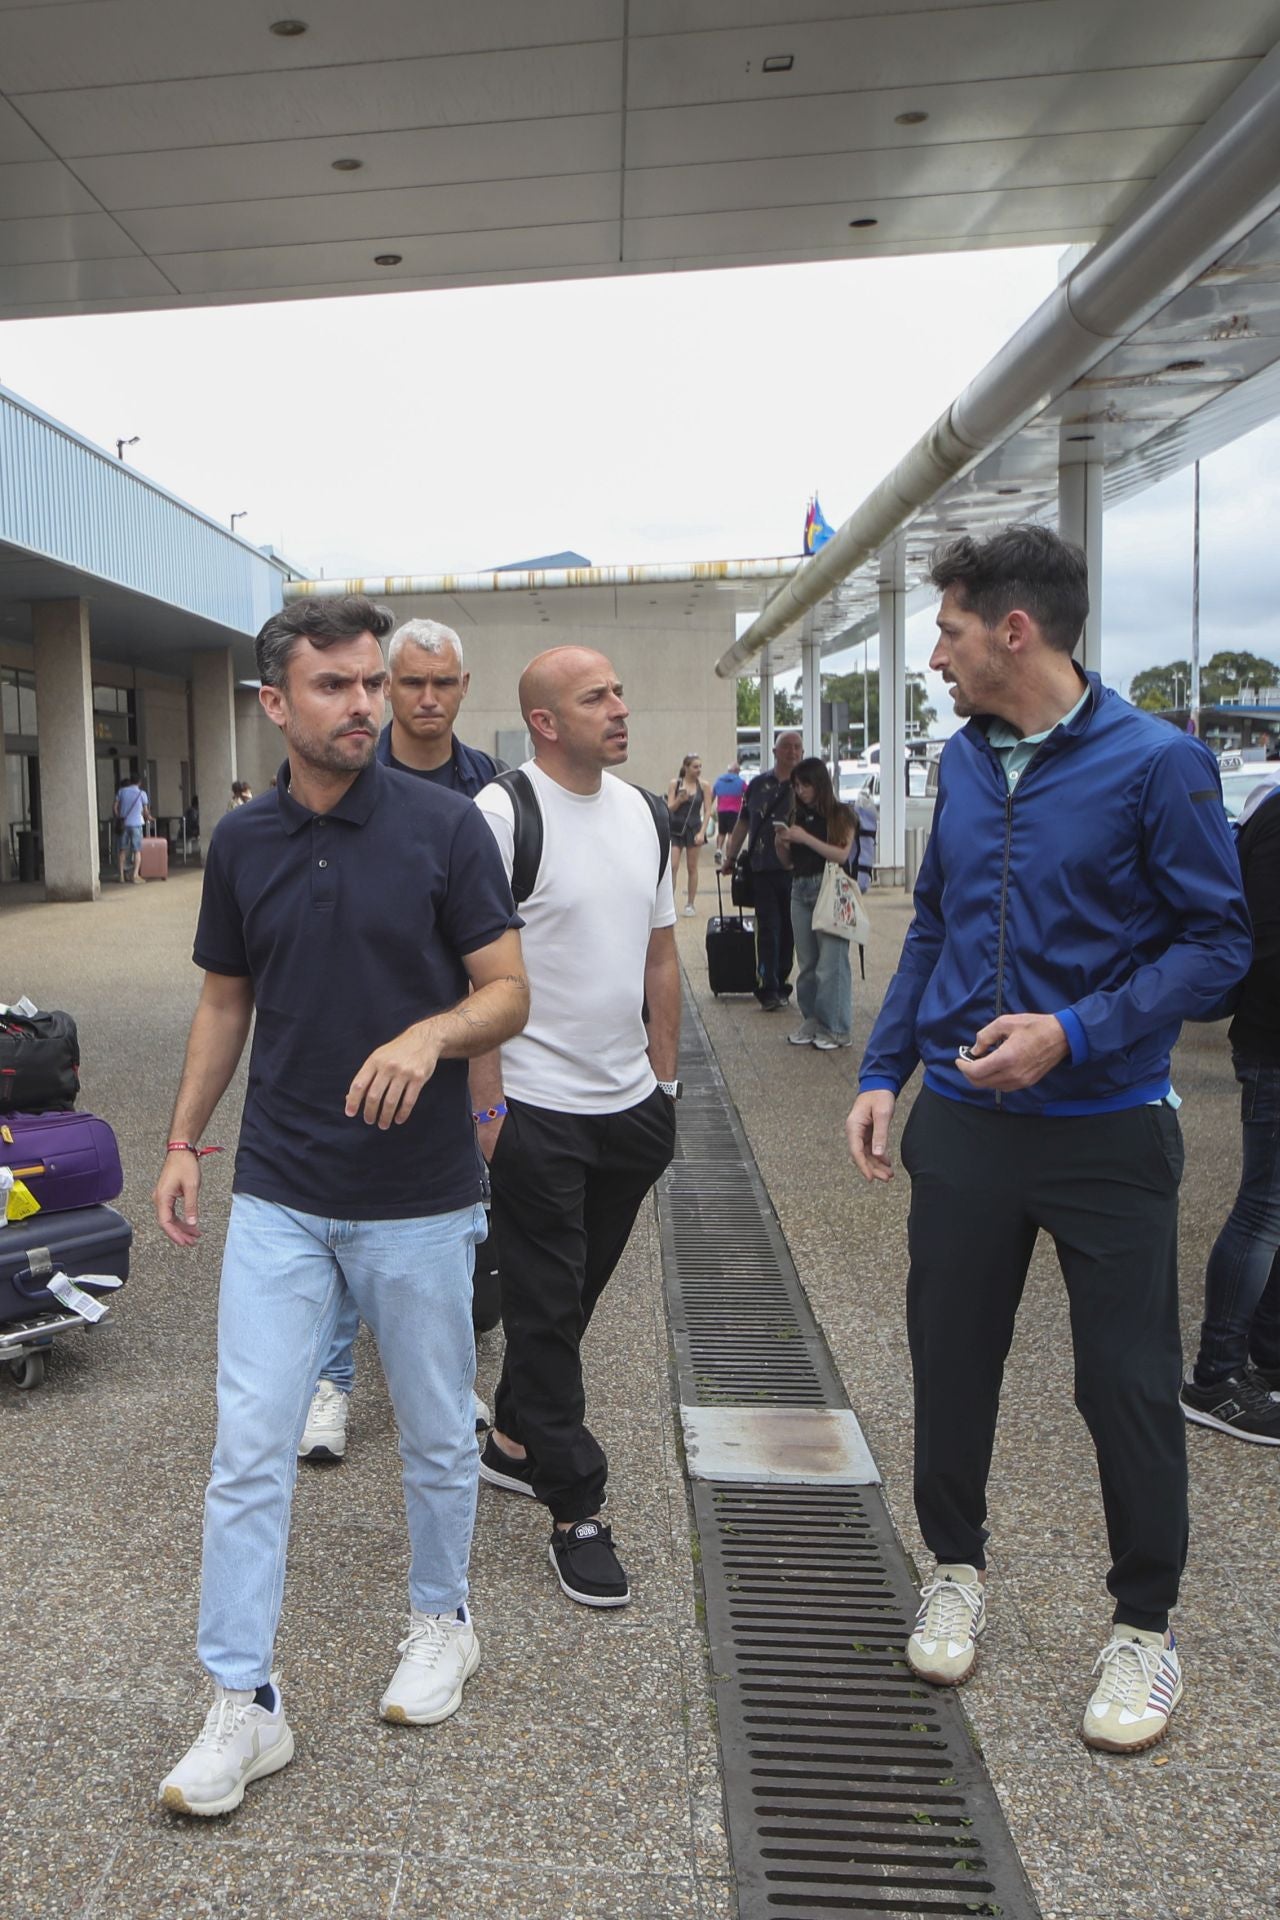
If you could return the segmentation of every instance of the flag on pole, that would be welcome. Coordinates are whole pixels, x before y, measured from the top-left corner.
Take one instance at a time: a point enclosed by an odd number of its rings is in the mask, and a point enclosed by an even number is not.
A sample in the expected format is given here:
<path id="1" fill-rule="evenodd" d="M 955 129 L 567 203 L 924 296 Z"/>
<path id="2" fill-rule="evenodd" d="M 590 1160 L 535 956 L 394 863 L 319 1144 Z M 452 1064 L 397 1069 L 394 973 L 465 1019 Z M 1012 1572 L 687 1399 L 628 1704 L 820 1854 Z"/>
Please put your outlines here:
<path id="1" fill-rule="evenodd" d="M 814 554 L 834 536 L 835 531 L 825 519 L 816 492 L 809 500 L 804 530 L 803 551 L 806 556 Z"/>

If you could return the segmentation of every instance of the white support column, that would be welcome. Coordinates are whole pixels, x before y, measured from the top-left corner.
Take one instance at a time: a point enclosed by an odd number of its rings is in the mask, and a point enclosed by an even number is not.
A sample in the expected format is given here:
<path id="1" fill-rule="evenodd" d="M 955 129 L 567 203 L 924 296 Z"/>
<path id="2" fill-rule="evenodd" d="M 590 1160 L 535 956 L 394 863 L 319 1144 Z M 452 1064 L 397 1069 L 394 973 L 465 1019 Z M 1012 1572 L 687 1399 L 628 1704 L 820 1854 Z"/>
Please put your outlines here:
<path id="1" fill-rule="evenodd" d="M 906 612 L 905 551 L 900 539 L 881 550 L 879 557 L 880 654 L 879 669 L 880 701 L 880 816 L 878 863 L 902 871 L 905 866 L 905 624 Z"/>
<path id="2" fill-rule="evenodd" d="M 1062 538 L 1083 547 L 1088 562 L 1090 611 L 1085 626 L 1082 646 L 1077 650 L 1082 664 L 1088 670 L 1102 672 L 1102 636 L 1101 613 L 1103 534 L 1103 464 L 1099 458 L 1061 463 L 1059 467 L 1059 531 Z"/>
<path id="3" fill-rule="evenodd" d="M 78 599 L 31 603 L 38 716 L 41 818 L 46 898 L 52 901 L 93 900 L 99 895 L 99 860 L 88 602 Z"/>
<path id="4" fill-rule="evenodd" d="M 194 790 L 200 795 L 203 836 L 206 845 L 214 823 L 229 804 L 232 783 L 237 777 L 233 662 L 229 648 L 194 654 L 192 672 Z"/>
<path id="5" fill-rule="evenodd" d="M 805 616 L 802 633 L 802 734 L 805 756 L 821 758 L 821 663 L 819 643 L 814 630 L 816 624 L 812 611 Z"/>
<path id="6" fill-rule="evenodd" d="M 769 651 L 767 646 L 760 655 L 760 772 L 767 772 L 773 761 L 774 707 L 774 683 Z"/>

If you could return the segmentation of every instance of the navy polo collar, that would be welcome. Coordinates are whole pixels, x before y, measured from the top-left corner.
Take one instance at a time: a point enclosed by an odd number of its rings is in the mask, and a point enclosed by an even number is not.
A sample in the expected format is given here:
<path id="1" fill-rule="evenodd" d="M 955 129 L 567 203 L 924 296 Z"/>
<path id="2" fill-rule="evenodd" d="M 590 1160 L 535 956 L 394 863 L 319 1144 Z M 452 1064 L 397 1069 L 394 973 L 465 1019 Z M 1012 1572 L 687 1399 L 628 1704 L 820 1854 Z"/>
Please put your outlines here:
<path id="1" fill-rule="evenodd" d="M 375 755 L 335 805 L 324 814 L 317 814 L 294 799 L 290 790 L 290 763 L 287 758 L 278 772 L 276 786 L 277 802 L 281 823 L 286 834 L 292 835 L 319 819 L 342 819 L 356 826 L 364 826 L 372 815 L 379 796 L 380 767 Z"/>

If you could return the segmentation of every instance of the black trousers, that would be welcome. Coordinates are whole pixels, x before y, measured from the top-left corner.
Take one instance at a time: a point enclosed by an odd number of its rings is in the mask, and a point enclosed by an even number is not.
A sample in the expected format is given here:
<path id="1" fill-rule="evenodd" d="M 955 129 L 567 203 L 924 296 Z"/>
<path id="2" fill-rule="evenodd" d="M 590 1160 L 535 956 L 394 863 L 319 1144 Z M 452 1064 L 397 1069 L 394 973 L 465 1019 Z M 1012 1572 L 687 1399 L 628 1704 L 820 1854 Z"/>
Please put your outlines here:
<path id="1" fill-rule="evenodd" d="M 673 1157 L 676 1108 L 657 1088 L 644 1102 L 616 1114 L 592 1116 L 551 1111 L 510 1099 L 491 1165 L 493 1220 L 507 1349 L 494 1407 L 495 1426 L 527 1450 L 533 1463 L 532 1485 L 557 1522 L 571 1523 L 598 1513 L 608 1477 L 606 1455 L 585 1424 L 585 1398 L 580 1353 L 581 1340 L 597 1303 L 620 1258 L 645 1196 Z"/>
<path id="2" fill-rule="evenodd" d="M 757 997 L 787 998 L 792 990 L 789 983 L 794 955 L 794 948 L 790 905 L 792 874 L 780 869 L 753 873 L 754 884 L 757 961 Z"/>
<path id="3" fill-rule="evenodd" d="M 1053 1236 L 1069 1299 L 1075 1367 L 1075 1401 L 1094 1440 L 1112 1563 L 1107 1583 L 1116 1603 L 1114 1619 L 1162 1632 L 1175 1601 L 1188 1546 L 1187 1484 L 1177 1289 L 1177 1194 L 1184 1156 L 1176 1112 L 1164 1105 L 1090 1117 L 1050 1118 L 1011 1115 L 947 1100 L 926 1089 L 920 1093 L 902 1138 L 902 1160 L 912 1180 L 907 1311 L 915 1397 L 915 1502 L 924 1540 L 939 1560 L 984 1566 L 986 1493 L 1004 1365 L 1038 1230 Z"/>

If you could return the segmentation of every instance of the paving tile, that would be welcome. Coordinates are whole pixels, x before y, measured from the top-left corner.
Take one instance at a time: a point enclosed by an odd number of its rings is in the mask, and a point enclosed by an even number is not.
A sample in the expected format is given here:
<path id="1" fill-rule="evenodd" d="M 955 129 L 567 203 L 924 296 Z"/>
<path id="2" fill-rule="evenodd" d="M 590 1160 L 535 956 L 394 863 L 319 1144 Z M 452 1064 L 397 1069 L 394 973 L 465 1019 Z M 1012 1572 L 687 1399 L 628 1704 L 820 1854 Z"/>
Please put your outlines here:
<path id="1" fill-rule="evenodd" d="M 78 1920 L 88 1909 L 113 1857 L 119 1842 L 104 1828 L 84 1825 L 64 1808 L 61 1822 L 27 1825 L 22 1808 L 13 1808 L 0 1825 L 0 1909 L 8 1920 Z"/>
<path id="2" fill-rule="evenodd" d="M 401 1867 L 396 1853 L 321 1848 L 300 1844 L 296 1833 L 287 1830 L 279 1839 L 266 1829 L 251 1843 L 226 1835 L 226 1822 L 212 1821 L 196 1826 L 190 1823 L 121 1845 L 111 1861 L 92 1908 L 80 1920 L 290 1920 L 388 1920 Z"/>
<path id="3" fill-rule="evenodd" d="M 407 1862 L 394 1909 L 394 1920 L 445 1920 L 445 1916 L 476 1914 L 486 1920 L 722 1920 L 729 1920 L 733 1910 L 723 1903 L 723 1889 L 699 1885 L 692 1876 L 615 1872 L 591 1864 L 578 1871 L 532 1871 L 519 1863 L 500 1858 L 458 1867 L 413 1859 Z"/>
<path id="4" fill-rule="evenodd" d="M 1127 1827 L 1145 1853 L 1152 1900 L 1176 1920 L 1227 1920 L 1276 1920 L 1280 1882 L 1280 1774 L 1250 1771 L 1244 1791 L 1236 1767 L 1239 1755 L 1233 1728 L 1230 1753 L 1218 1752 L 1228 1763 L 1220 1768 L 1207 1767 L 1170 1745 L 1167 1766 L 1106 1764 L 1108 1791 Z M 1225 1717 L 1218 1732 L 1232 1726 Z"/>

